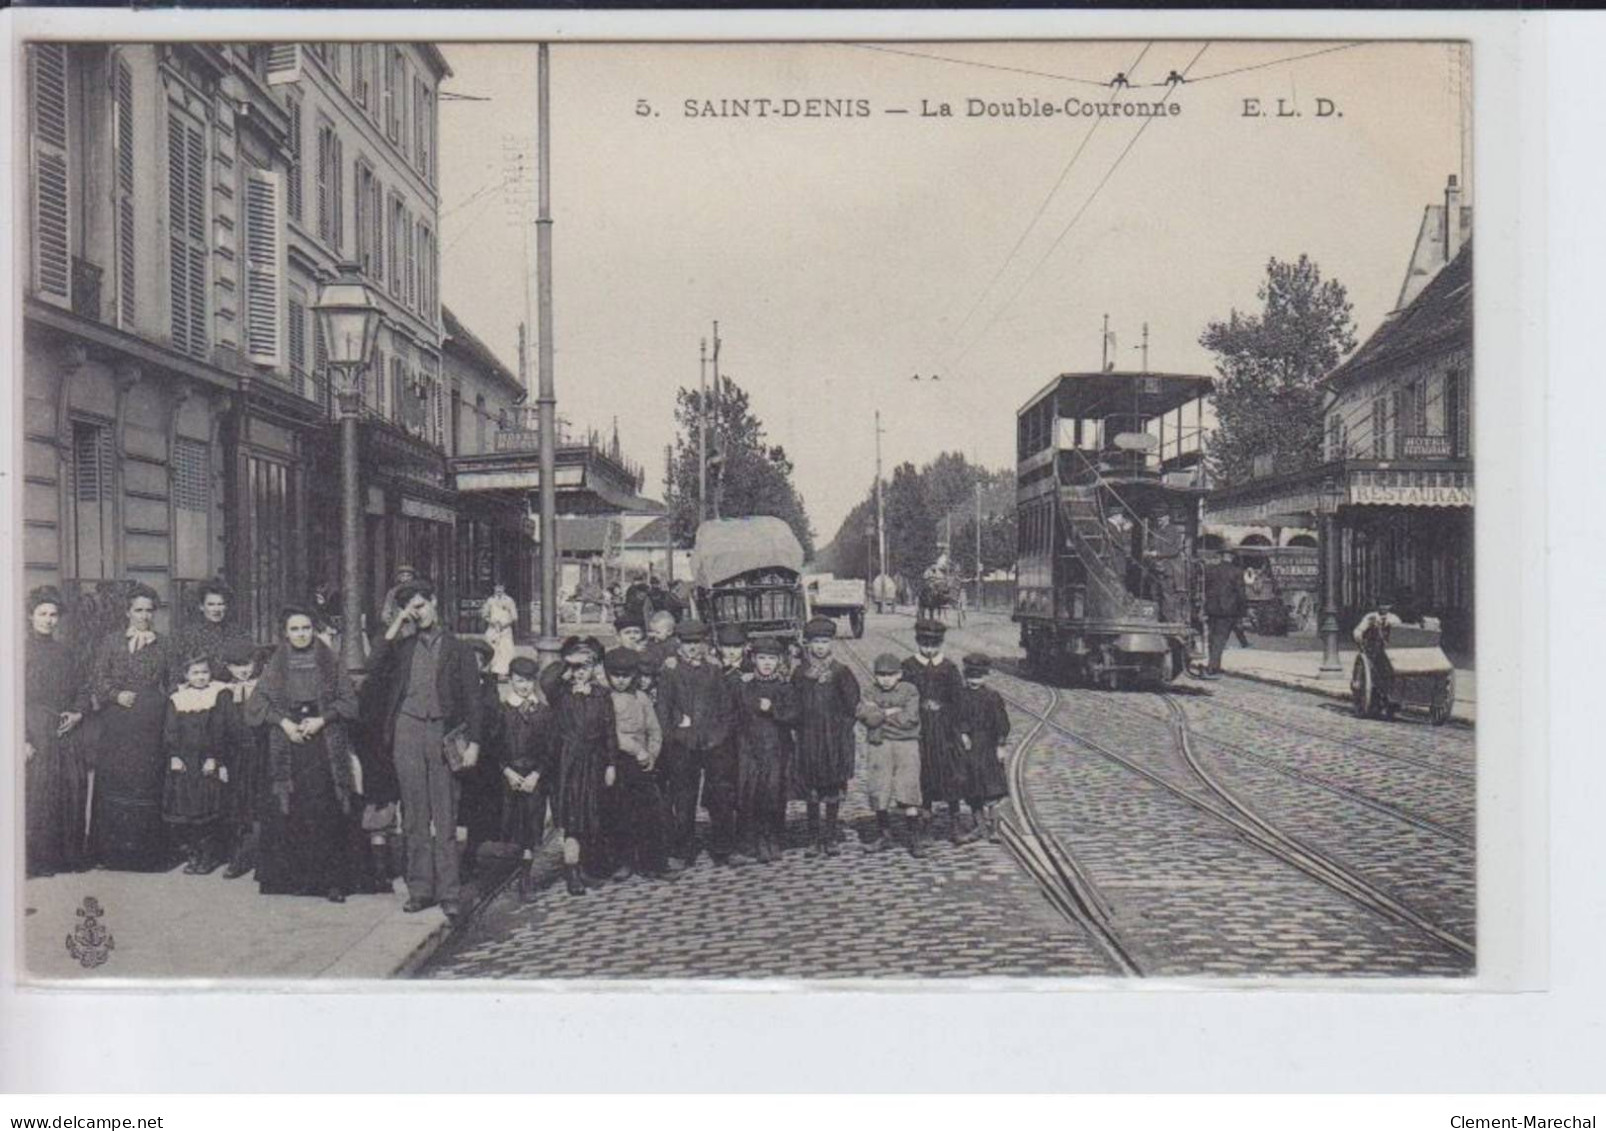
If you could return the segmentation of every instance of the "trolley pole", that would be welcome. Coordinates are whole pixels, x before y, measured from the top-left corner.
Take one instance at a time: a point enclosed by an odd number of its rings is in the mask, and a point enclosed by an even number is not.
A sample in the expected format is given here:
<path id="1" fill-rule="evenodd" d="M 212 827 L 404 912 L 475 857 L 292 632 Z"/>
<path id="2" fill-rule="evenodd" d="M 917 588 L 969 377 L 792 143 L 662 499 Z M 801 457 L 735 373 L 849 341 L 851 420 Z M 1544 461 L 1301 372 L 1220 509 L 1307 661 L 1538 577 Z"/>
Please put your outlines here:
<path id="1" fill-rule="evenodd" d="M 555 408 L 552 270 L 552 220 L 550 212 L 550 109 L 549 44 L 542 42 L 538 47 L 538 179 L 539 191 L 537 224 L 538 363 L 539 463 L 541 594 L 541 632 L 536 648 L 546 662 L 557 658 L 558 644 L 555 478 L 556 419 Z"/>
<path id="2" fill-rule="evenodd" d="M 698 487 L 698 523 L 707 520 L 707 464 L 708 460 L 707 439 L 707 416 L 708 396 L 707 373 L 707 338 L 700 340 L 700 378 L 698 412 L 698 434 L 699 454 Z"/>

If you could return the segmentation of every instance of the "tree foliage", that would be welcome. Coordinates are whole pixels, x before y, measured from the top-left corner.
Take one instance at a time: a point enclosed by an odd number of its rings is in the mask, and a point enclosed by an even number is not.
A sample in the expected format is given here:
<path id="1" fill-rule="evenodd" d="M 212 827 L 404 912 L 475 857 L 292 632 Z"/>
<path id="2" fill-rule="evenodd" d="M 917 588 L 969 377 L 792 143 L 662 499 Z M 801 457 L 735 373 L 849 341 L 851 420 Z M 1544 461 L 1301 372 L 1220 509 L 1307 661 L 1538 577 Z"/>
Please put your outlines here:
<path id="1" fill-rule="evenodd" d="M 1323 394 L 1317 382 L 1356 346 L 1355 326 L 1345 287 L 1336 280 L 1324 280 L 1317 265 L 1303 254 L 1294 264 L 1271 258 L 1258 294 L 1263 309 L 1257 314 L 1232 310 L 1227 320 L 1210 322 L 1199 343 L 1216 355 L 1217 379 L 1213 401 L 1218 423 L 1207 448 L 1213 474 L 1223 486 L 1241 483 L 1256 475 L 1256 456 L 1263 457 L 1261 472 L 1280 473 L 1314 465 L 1321 460 Z"/>
<path id="2" fill-rule="evenodd" d="M 896 466 L 883 488 L 888 572 L 909 579 L 917 578 L 938 559 L 944 539 L 952 530 L 951 565 L 963 575 L 974 576 L 976 568 L 976 483 L 982 487 L 982 565 L 985 571 L 1011 568 L 1015 555 L 1014 475 L 1008 470 L 993 472 L 969 463 L 961 453 L 943 453 L 920 469 L 909 461 Z M 842 522 L 831 542 L 822 549 L 815 567 L 848 578 L 864 578 L 871 562 L 876 516 L 873 486 Z"/>
<path id="3" fill-rule="evenodd" d="M 709 396 L 708 442 L 710 461 L 707 476 L 709 500 L 708 517 L 715 517 L 715 500 L 720 518 L 766 515 L 781 518 L 792 530 L 808 556 L 813 552 L 813 536 L 803 500 L 793 484 L 793 466 L 782 445 L 768 443 L 761 421 L 751 412 L 749 394 L 728 376 L 720 379 L 721 397 Z M 702 407 L 702 391 L 682 388 L 677 391 L 676 413 L 677 437 L 665 485 L 674 537 L 680 545 L 692 542 L 699 522 L 699 461 L 698 422 Z"/>

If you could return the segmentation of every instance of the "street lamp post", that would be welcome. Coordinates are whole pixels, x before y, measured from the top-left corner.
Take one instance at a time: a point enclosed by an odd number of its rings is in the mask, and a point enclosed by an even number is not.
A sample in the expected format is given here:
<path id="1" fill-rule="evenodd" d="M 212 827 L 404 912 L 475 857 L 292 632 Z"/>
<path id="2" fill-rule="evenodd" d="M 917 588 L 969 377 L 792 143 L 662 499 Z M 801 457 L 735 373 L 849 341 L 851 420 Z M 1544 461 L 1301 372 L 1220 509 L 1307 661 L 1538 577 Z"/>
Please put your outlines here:
<path id="1" fill-rule="evenodd" d="M 362 375 L 372 355 L 381 318 L 380 310 L 361 278 L 357 264 L 341 263 L 336 280 L 322 286 L 315 309 L 325 340 L 329 366 L 335 377 L 334 389 L 339 412 L 341 444 L 342 549 L 341 607 L 342 623 L 342 660 L 348 672 L 359 673 L 363 669 L 361 581 L 362 507 L 357 426 L 361 408 Z"/>
<path id="2" fill-rule="evenodd" d="M 1319 528 L 1320 559 L 1322 586 L 1322 605 L 1319 615 L 1319 629 L 1323 643 L 1323 656 L 1317 678 L 1328 679 L 1343 678 L 1343 670 L 1339 654 L 1339 635 L 1337 598 L 1338 576 L 1341 565 L 1336 516 L 1338 488 L 1336 482 L 1327 481 L 1320 499 Z"/>

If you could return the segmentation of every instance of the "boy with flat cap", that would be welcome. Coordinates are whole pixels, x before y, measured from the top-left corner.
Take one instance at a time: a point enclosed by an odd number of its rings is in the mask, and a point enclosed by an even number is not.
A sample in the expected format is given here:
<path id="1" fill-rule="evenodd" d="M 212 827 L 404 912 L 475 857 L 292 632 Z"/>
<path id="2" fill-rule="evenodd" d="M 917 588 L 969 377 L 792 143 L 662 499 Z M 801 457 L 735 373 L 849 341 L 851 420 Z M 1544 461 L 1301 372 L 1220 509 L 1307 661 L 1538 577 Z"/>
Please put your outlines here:
<path id="1" fill-rule="evenodd" d="M 918 690 L 921 702 L 921 790 L 928 819 L 937 800 L 944 801 L 950 817 L 949 840 L 956 845 L 965 842 L 959 802 L 965 791 L 967 742 L 961 734 L 958 714 L 964 687 L 963 677 L 957 665 L 942 653 L 946 627 L 941 621 L 928 619 L 915 622 L 917 652 L 903 661 L 903 677 Z"/>
<path id="2" fill-rule="evenodd" d="M 961 702 L 960 723 L 962 734 L 969 739 L 966 802 L 981 831 L 992 841 L 998 840 L 997 803 L 1007 797 L 1009 792 L 1004 766 L 1011 723 L 1000 693 L 984 684 L 991 671 L 990 657 L 981 653 L 971 653 L 964 657 L 963 665 L 966 688 Z"/>
<path id="3" fill-rule="evenodd" d="M 911 856 L 924 857 L 921 815 L 920 754 L 921 709 L 919 691 L 904 678 L 898 657 L 884 652 L 873 661 L 873 683 L 858 706 L 856 716 L 866 726 L 867 790 L 877 823 L 877 836 L 866 845 L 868 851 L 882 851 L 893 847 L 889 810 L 900 807 L 905 813 Z"/>
<path id="4" fill-rule="evenodd" d="M 666 875 L 661 829 L 661 801 L 655 770 L 662 748 L 662 728 L 650 698 L 635 687 L 639 658 L 637 652 L 618 646 L 604 656 L 604 670 L 610 687 L 619 756 L 616 762 L 616 780 L 604 793 L 604 813 L 612 859 L 617 866 L 613 879 L 625 880 L 635 873 L 658 877 Z"/>
<path id="5" fill-rule="evenodd" d="M 806 856 L 837 855 L 837 826 L 840 803 L 849 780 L 853 777 L 855 761 L 855 715 L 862 693 L 854 673 L 832 656 L 836 624 L 827 618 L 812 618 L 805 627 L 805 653 L 791 680 L 798 702 L 797 748 L 798 783 L 807 807 L 810 843 Z M 825 826 L 821 826 L 821 806 L 825 810 Z"/>
<path id="6" fill-rule="evenodd" d="M 677 625 L 678 654 L 672 667 L 666 663 L 660 674 L 657 711 L 664 735 L 663 772 L 668 795 L 670 856 L 678 856 L 687 868 L 695 862 L 697 852 L 695 826 L 699 794 L 703 792 L 710 819 L 710 854 L 717 864 L 728 863 L 734 831 L 734 795 L 733 773 L 728 770 L 735 727 L 734 711 L 722 668 L 707 657 L 707 624 L 688 620 Z"/>
<path id="7" fill-rule="evenodd" d="M 640 654 L 646 647 L 646 627 L 638 608 L 633 608 L 628 605 L 615 617 L 614 626 L 619 646 Z"/>
<path id="8" fill-rule="evenodd" d="M 753 670 L 748 678 L 736 685 L 741 720 L 738 747 L 738 813 L 743 841 L 752 845 L 757 860 L 766 864 L 780 858 L 795 755 L 792 726 L 798 721 L 794 688 L 780 672 L 784 647 L 773 637 L 757 637 L 750 643 Z"/>

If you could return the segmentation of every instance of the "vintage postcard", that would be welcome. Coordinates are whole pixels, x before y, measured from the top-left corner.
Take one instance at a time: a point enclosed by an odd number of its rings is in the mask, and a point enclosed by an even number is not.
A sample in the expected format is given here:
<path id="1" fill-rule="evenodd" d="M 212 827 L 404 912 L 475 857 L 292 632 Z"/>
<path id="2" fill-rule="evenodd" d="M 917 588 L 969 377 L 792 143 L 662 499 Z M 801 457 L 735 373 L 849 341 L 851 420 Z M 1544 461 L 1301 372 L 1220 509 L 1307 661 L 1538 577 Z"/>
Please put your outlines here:
<path id="1" fill-rule="evenodd" d="M 1463 40 L 1156 38 L 696 43 L 391 41 L 378 21 L 339 41 L 31 38 L 19 45 L 16 408 L 20 721 L 14 720 L 20 979 L 53 985 L 402 979 L 563 983 L 1108 984 L 1155 978 L 1470 986 L 1481 973 L 1480 696 L 1475 537 L 1477 439 L 1487 377 L 1474 366 L 1474 50 Z"/>

